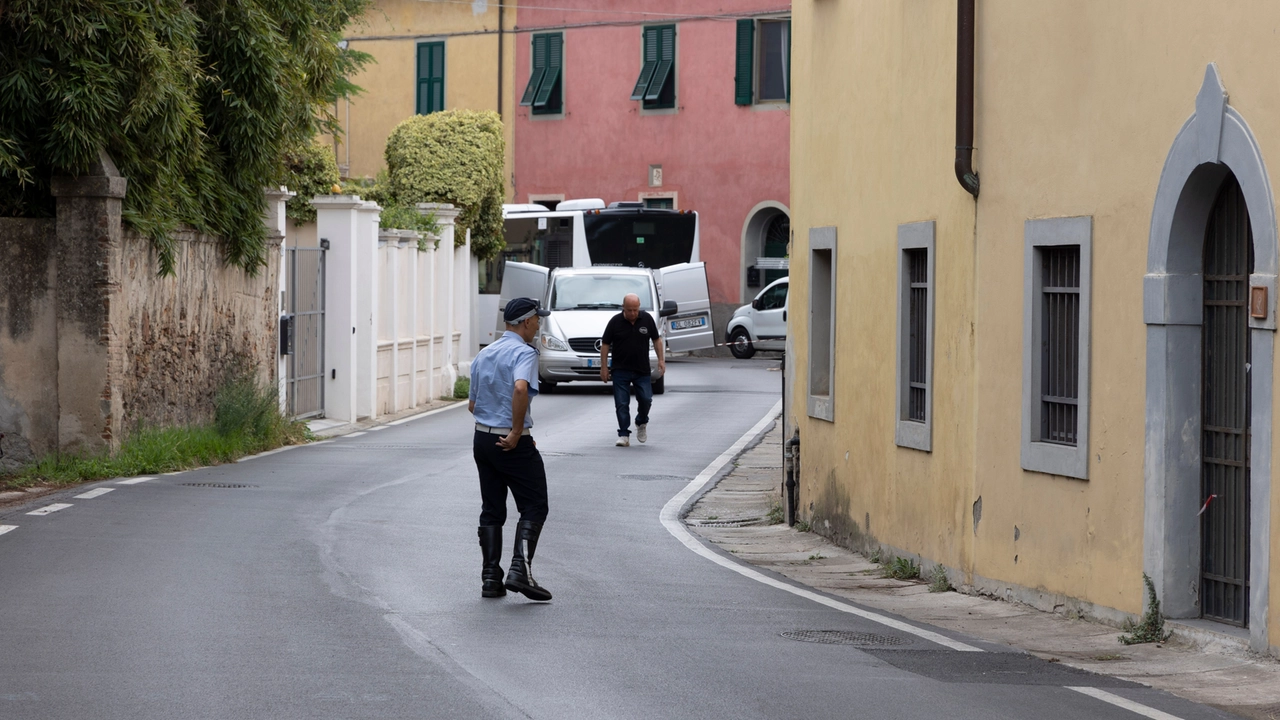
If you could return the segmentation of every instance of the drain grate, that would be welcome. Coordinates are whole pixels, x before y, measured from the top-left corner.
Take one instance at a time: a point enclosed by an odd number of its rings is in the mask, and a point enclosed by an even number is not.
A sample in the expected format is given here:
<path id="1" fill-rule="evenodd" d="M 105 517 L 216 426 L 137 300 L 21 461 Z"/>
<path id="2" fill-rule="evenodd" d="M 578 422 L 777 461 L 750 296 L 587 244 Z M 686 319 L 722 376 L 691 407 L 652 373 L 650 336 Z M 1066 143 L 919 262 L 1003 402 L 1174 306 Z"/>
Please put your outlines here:
<path id="1" fill-rule="evenodd" d="M 241 484 L 215 483 L 181 483 L 181 485 L 191 487 L 215 488 L 230 489 L 235 489 L 252 488 L 259 487 L 255 485 Z"/>
<path id="2" fill-rule="evenodd" d="M 650 481 L 672 481 L 689 482 L 690 478 L 682 476 L 668 475 L 634 474 L 618 474 L 617 478 L 623 480 Z"/>
<path id="3" fill-rule="evenodd" d="M 721 528 L 736 528 L 751 525 L 760 522 L 764 518 L 757 517 L 731 520 L 691 520 L 689 524 L 698 527 Z"/>
<path id="4" fill-rule="evenodd" d="M 860 647 L 892 647 L 909 645 L 912 641 L 906 638 L 872 633 L 830 630 L 798 630 L 779 633 L 782 637 L 803 642 L 826 644 L 850 645 Z"/>

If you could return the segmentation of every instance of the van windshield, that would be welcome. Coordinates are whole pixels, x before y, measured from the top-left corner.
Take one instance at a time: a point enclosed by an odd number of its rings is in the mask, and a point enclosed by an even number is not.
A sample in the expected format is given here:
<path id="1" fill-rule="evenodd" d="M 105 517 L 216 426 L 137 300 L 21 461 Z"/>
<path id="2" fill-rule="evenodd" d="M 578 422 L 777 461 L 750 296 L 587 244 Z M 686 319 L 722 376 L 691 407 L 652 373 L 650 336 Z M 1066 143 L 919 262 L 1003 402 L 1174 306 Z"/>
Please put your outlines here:
<path id="1" fill-rule="evenodd" d="M 649 277 L 638 275 L 623 275 L 591 274 L 587 275 L 568 275 L 555 278 L 550 299 L 550 310 L 601 309 L 621 309 L 624 296 L 630 293 L 636 294 L 640 299 L 641 310 L 653 311 L 653 303 Z"/>

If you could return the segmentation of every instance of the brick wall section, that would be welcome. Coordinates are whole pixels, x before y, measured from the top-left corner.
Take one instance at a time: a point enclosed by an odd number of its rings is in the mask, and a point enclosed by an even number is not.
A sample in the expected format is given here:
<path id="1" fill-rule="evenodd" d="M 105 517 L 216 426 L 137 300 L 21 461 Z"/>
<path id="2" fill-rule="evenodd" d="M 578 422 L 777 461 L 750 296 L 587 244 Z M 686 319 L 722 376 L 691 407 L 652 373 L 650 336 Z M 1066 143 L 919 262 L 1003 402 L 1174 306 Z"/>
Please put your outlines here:
<path id="1" fill-rule="evenodd" d="M 122 399 L 121 427 L 129 432 L 138 427 L 182 424 L 212 420 L 214 395 L 228 372 L 238 365 L 256 368 L 261 382 L 276 382 L 278 253 L 268 253 L 268 264 L 253 275 L 223 263 L 220 242 L 214 237 L 184 230 L 175 234 L 177 250 L 174 276 L 158 277 L 155 253 L 149 240 L 126 229 L 120 252 L 112 258 L 109 273 L 112 285 L 119 288 L 111 299 L 105 333 L 111 358 L 108 367 L 110 386 Z"/>

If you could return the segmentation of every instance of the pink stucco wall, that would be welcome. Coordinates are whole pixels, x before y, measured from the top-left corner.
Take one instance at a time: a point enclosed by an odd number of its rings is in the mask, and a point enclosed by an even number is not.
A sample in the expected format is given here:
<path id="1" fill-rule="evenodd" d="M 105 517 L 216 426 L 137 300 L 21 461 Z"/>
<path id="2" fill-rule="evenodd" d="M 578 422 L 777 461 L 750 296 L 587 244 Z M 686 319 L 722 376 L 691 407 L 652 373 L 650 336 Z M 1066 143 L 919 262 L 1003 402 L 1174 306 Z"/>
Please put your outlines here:
<path id="1" fill-rule="evenodd" d="M 564 12 L 519 8 L 515 94 L 518 99 L 530 77 L 532 32 L 564 28 L 564 117 L 532 116 L 528 107 L 518 107 L 515 119 L 514 189 L 517 202 L 527 202 L 531 195 L 562 194 L 567 198 L 600 197 L 607 201 L 638 199 L 640 193 L 676 191 L 679 209 L 699 211 L 702 258 L 707 264 L 713 303 L 741 302 L 742 234 L 750 213 L 760 203 L 770 200 L 789 209 L 789 107 L 774 105 L 734 105 L 735 45 L 735 16 L 757 13 L 789 13 L 789 3 L 743 0 L 730 3 L 695 0 L 652 0 L 644 4 L 645 15 L 636 15 L 634 2 L 599 0 L 574 4 L 601 8 L 600 13 Z M 641 111 L 641 102 L 628 99 L 641 67 L 642 23 L 662 24 L 677 23 L 677 111 Z M 648 187 L 648 166 L 661 164 L 665 180 L 660 188 Z M 628 24 L 572 27 L 602 21 Z M 722 19 L 690 19 L 688 15 L 717 15 Z M 672 20 L 654 13 L 669 12 L 681 16 Z"/>

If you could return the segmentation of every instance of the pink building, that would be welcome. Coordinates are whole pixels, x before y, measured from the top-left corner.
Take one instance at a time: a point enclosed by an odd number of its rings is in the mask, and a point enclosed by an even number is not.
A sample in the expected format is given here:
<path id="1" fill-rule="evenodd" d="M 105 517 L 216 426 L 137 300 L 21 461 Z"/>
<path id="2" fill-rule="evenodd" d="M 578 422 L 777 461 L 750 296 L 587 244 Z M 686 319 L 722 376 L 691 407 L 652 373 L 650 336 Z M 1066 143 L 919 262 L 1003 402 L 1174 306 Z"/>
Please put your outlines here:
<path id="1" fill-rule="evenodd" d="M 701 259 L 706 262 L 718 333 L 723 333 L 724 313 L 753 296 L 762 285 L 785 271 L 754 271 L 758 257 L 784 257 L 789 236 L 789 3 L 765 0 L 654 0 L 641 4 L 619 0 L 580 0 L 569 4 L 591 10 L 551 10 L 521 3 L 517 9 L 516 96 L 519 103 L 514 120 L 514 201 L 551 205 L 562 199 L 598 197 L 606 201 L 641 200 L 651 206 L 698 211 L 700 220 Z"/>

